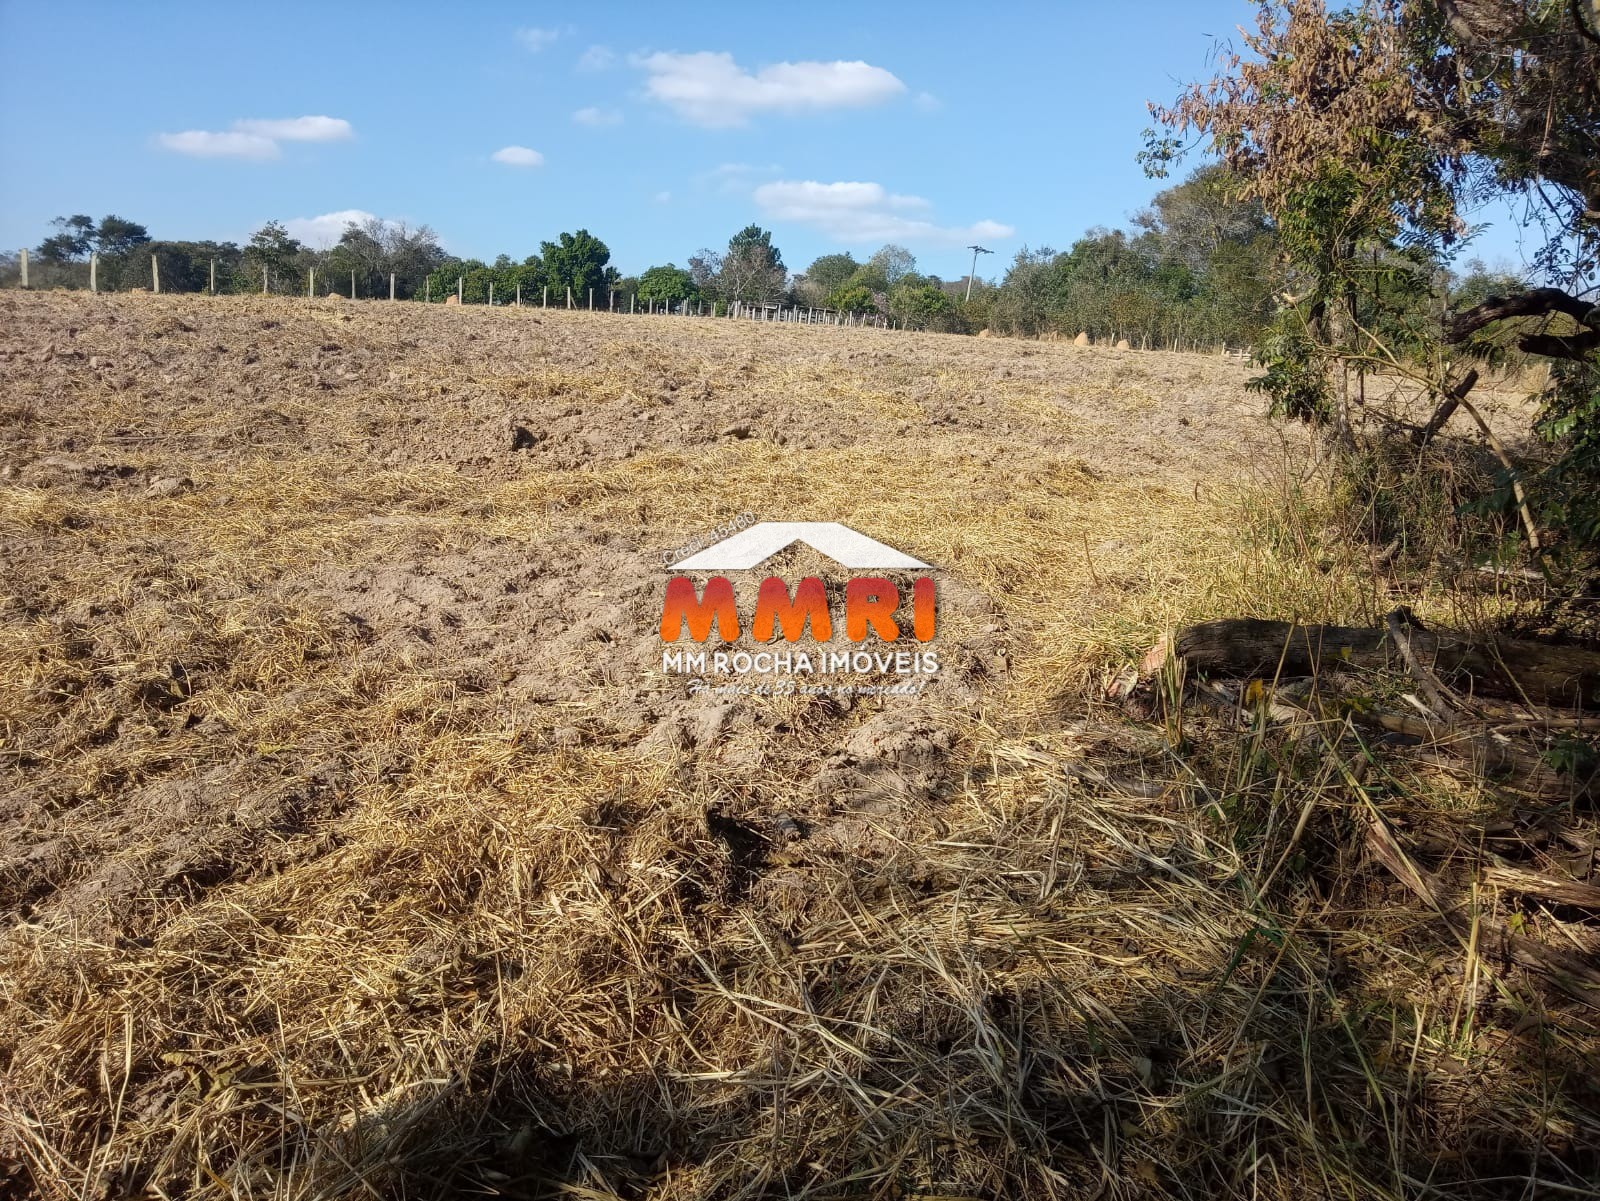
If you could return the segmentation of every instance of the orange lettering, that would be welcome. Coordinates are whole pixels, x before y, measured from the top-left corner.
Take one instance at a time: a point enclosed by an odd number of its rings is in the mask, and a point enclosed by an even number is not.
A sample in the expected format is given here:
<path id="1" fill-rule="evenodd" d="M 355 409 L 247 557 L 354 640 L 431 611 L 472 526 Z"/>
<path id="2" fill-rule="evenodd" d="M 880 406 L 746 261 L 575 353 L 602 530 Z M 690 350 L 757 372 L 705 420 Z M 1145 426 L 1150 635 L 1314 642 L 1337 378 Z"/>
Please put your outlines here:
<path id="1" fill-rule="evenodd" d="M 697 597 L 693 583 L 687 576 L 677 576 L 668 581 L 660 629 L 662 641 L 677 641 L 686 622 L 691 639 L 702 643 L 709 639 L 713 622 L 717 624 L 722 640 L 728 643 L 737 640 L 740 632 L 736 604 L 731 582 L 726 577 L 712 577 L 706 581 L 703 597 Z"/>
<path id="2" fill-rule="evenodd" d="M 806 577 L 798 583 L 792 602 L 784 581 L 778 577 L 767 577 L 760 586 L 752 627 L 752 638 L 765 643 L 773 638 L 775 622 L 781 626 L 784 638 L 791 643 L 800 640 L 809 618 L 813 637 L 818 641 L 825 642 L 831 638 L 831 622 L 824 585 L 818 577 Z"/>
<path id="3" fill-rule="evenodd" d="M 897 640 L 899 629 L 893 617 L 899 604 L 898 591 L 889 579 L 876 577 L 861 577 L 848 580 L 845 591 L 846 607 L 846 635 L 851 642 L 865 641 L 869 624 L 885 642 Z"/>
<path id="4" fill-rule="evenodd" d="M 935 636 L 936 616 L 936 591 L 933 579 L 928 577 L 920 577 L 913 584 L 913 595 L 914 632 L 917 640 L 923 642 L 929 641 Z"/>

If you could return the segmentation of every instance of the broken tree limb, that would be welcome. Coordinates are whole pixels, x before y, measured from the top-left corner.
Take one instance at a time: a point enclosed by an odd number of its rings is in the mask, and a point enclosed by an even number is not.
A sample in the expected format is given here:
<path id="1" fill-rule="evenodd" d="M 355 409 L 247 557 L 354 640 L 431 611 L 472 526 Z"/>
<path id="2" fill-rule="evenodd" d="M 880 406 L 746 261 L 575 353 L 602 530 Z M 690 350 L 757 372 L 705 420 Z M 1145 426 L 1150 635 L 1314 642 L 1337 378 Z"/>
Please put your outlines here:
<path id="1" fill-rule="evenodd" d="M 1434 438 L 1448 421 L 1462 401 L 1475 385 L 1479 377 L 1477 370 L 1473 368 L 1468 370 L 1464 377 L 1448 390 L 1425 426 L 1413 431 L 1412 438 L 1415 445 L 1424 446 Z"/>
<path id="2" fill-rule="evenodd" d="M 1540 800 L 1566 802 L 1591 793 L 1597 783 L 1593 773 L 1568 774 L 1561 772 L 1530 746 L 1491 731 L 1453 731 L 1440 724 L 1407 714 L 1376 711 L 1350 714 L 1354 723 L 1387 731 L 1422 743 L 1417 756 L 1443 769 L 1468 772 L 1472 777 L 1489 780 L 1504 788 Z"/>
<path id="3" fill-rule="evenodd" d="M 1386 629 L 1329 625 L 1303 625 L 1254 619 L 1229 619 L 1197 624 L 1178 633 L 1175 653 L 1191 667 L 1237 677 L 1285 678 L 1311 676 L 1342 668 L 1405 669 L 1404 658 Z M 1566 708 L 1600 707 L 1600 653 L 1532 641 L 1490 637 L 1440 627 L 1432 630 L 1412 626 L 1406 631 L 1413 654 L 1437 676 L 1462 693 L 1505 697 Z"/>

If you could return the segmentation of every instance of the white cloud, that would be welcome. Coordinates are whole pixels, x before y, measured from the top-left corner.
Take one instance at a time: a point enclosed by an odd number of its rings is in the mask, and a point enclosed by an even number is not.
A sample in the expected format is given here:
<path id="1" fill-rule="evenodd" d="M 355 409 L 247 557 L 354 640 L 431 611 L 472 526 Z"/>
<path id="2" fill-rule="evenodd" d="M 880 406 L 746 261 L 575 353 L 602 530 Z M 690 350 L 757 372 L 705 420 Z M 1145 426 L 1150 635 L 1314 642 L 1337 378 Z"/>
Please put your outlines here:
<path id="1" fill-rule="evenodd" d="M 355 136 L 351 124 L 343 119 L 319 115 L 279 119 L 241 119 L 234 121 L 230 131 L 189 130 L 178 133 L 157 134 L 157 143 L 167 150 L 196 157 L 227 157 L 264 161 L 280 157 L 280 141 L 325 142 L 347 140 Z"/>
<path id="2" fill-rule="evenodd" d="M 672 192 L 664 190 L 656 192 L 653 198 L 655 203 L 660 204 L 669 204 L 672 199 Z"/>
<path id="3" fill-rule="evenodd" d="M 233 122 L 233 130 L 277 141 L 323 142 L 349 140 L 354 136 L 352 126 L 347 120 L 321 115 L 281 119 L 244 119 Z"/>
<path id="4" fill-rule="evenodd" d="M 270 138 L 243 132 L 218 132 L 190 130 L 177 133 L 162 133 L 157 136 L 157 144 L 170 151 L 194 157 L 211 158 L 235 158 L 262 161 L 279 157 L 279 146 Z"/>
<path id="5" fill-rule="evenodd" d="M 635 65 L 646 71 L 645 93 L 690 122 L 709 127 L 732 127 L 746 124 L 752 115 L 764 112 L 792 113 L 862 107 L 884 102 L 906 91 L 905 84 L 889 71 L 860 61 L 777 63 L 752 73 L 737 65 L 731 54 L 704 51 L 693 53 L 660 52 L 634 59 Z"/>
<path id="6" fill-rule="evenodd" d="M 375 214 L 359 209 L 347 209 L 307 218 L 295 218 L 283 222 L 288 235 L 312 247 L 323 248 L 336 244 L 349 224 L 363 225 L 367 222 L 376 219 Z"/>
<path id="7" fill-rule="evenodd" d="M 526 27 L 515 30 L 515 37 L 523 46 L 531 52 L 537 53 L 558 39 L 561 31 L 553 28 Z"/>
<path id="8" fill-rule="evenodd" d="M 589 72 L 603 71 L 614 65 L 617 57 L 614 51 L 606 45 L 596 44 L 588 47 L 579 57 L 576 63 L 576 69 Z"/>
<path id="9" fill-rule="evenodd" d="M 537 151 L 520 145 L 511 145 L 499 149 L 491 155 L 492 160 L 505 165 L 524 168 L 531 168 L 543 165 L 544 161 L 543 155 Z"/>
<path id="10" fill-rule="evenodd" d="M 913 104 L 920 111 L 926 113 L 936 112 L 942 108 L 942 102 L 930 92 L 923 91 L 914 96 Z"/>
<path id="11" fill-rule="evenodd" d="M 887 241 L 955 245 L 974 239 L 1005 239 L 1015 233 L 1012 227 L 988 219 L 960 227 L 942 226 L 929 219 L 930 202 L 920 197 L 891 193 L 875 182 L 774 181 L 757 187 L 752 195 L 766 219 L 804 224 L 845 243 L 879 243 Z"/>
<path id="12" fill-rule="evenodd" d="M 603 109 L 592 105 L 576 110 L 572 115 L 573 122 L 590 127 L 600 127 L 616 125 L 623 122 L 623 114 L 615 109 Z"/>

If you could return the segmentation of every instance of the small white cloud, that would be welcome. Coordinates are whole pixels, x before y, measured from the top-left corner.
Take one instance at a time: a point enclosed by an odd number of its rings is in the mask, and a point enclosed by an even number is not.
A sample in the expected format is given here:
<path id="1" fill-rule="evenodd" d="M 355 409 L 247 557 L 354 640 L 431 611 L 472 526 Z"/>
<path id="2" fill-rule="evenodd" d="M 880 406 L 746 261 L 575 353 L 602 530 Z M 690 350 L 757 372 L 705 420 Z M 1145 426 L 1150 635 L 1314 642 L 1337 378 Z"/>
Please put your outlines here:
<path id="1" fill-rule="evenodd" d="M 773 221 L 789 221 L 813 227 L 842 242 L 866 244 L 888 242 L 952 245 L 975 239 L 1004 239 L 1015 233 L 1012 227 L 988 219 L 960 227 L 942 226 L 927 218 L 932 204 L 922 197 L 892 193 L 875 182 L 846 181 L 827 183 L 812 181 L 776 181 L 758 186 L 752 195 L 764 216 Z"/>
<path id="2" fill-rule="evenodd" d="M 914 106 L 920 111 L 926 113 L 936 112 L 942 108 L 942 102 L 934 95 L 926 91 L 922 91 L 917 94 L 913 101 Z"/>
<path id="3" fill-rule="evenodd" d="M 261 161 L 276 159 L 280 154 L 278 144 L 269 137 L 243 132 L 218 132 L 190 130 L 177 133 L 162 133 L 156 136 L 158 144 L 169 151 L 194 157 L 209 158 L 234 158 Z"/>
<path id="4" fill-rule="evenodd" d="M 560 37 L 561 31 L 554 28 L 525 27 L 515 30 L 515 37 L 528 51 L 536 53 L 541 51 Z"/>
<path id="5" fill-rule="evenodd" d="M 619 110 L 588 106 L 576 110 L 572 115 L 572 120 L 578 124 L 590 127 L 602 127 L 620 124 L 623 120 L 623 115 Z"/>
<path id="6" fill-rule="evenodd" d="M 499 149 L 491 155 L 492 160 L 505 165 L 523 168 L 531 168 L 541 166 L 544 162 L 544 156 L 536 150 L 518 145 L 511 145 Z"/>
<path id="7" fill-rule="evenodd" d="M 730 54 L 705 51 L 693 53 L 655 53 L 633 60 L 647 74 L 645 93 L 690 122 L 709 127 L 732 127 L 747 124 L 751 116 L 765 112 L 795 113 L 862 107 L 882 103 L 906 91 L 905 84 L 889 71 L 861 61 L 777 63 L 751 73 L 738 65 Z"/>
<path id="8" fill-rule="evenodd" d="M 354 136 L 352 126 L 347 120 L 320 115 L 281 119 L 245 119 L 234 122 L 233 127 L 236 131 L 277 141 L 293 141 L 324 142 L 348 140 Z"/>
<path id="9" fill-rule="evenodd" d="M 672 192 L 665 190 L 656 192 L 653 198 L 654 202 L 658 204 L 669 204 L 672 199 Z"/>
<path id="10" fill-rule="evenodd" d="M 596 44 L 588 47 L 579 57 L 576 63 L 576 70 L 588 72 L 597 72 L 607 70 L 615 64 L 617 57 L 614 51 L 606 45 Z"/>
<path id="11" fill-rule="evenodd" d="M 358 209 L 346 209 L 307 218 L 294 218 L 284 222 L 285 229 L 290 236 L 312 247 L 325 248 L 336 244 L 350 224 L 362 225 L 377 218 L 374 213 Z"/>

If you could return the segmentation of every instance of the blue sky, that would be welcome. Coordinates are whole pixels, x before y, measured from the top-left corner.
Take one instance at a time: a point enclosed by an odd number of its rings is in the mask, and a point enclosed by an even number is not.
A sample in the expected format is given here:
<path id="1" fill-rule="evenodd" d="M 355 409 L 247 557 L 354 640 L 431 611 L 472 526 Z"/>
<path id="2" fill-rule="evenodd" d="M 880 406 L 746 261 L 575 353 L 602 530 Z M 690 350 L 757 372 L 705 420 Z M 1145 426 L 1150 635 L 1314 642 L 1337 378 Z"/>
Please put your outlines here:
<path id="1" fill-rule="evenodd" d="M 605 240 L 625 273 L 688 257 L 753 220 L 771 229 L 792 270 L 834 249 L 865 255 L 889 240 L 909 246 L 922 269 L 952 278 L 965 274 L 975 239 L 997 252 L 979 270 L 997 276 L 1020 246 L 1065 248 L 1092 225 L 1124 225 L 1161 185 L 1144 177 L 1134 158 L 1149 120 L 1145 101 L 1171 99 L 1183 82 L 1207 75 L 1216 42 L 1252 17 L 1253 5 L 1228 2 L 1105 4 L 682 3 L 561 5 L 533 3 L 107 4 L 0 1 L 0 164 L 0 246 L 37 245 L 56 214 L 112 212 L 147 224 L 155 237 L 242 240 L 267 219 L 280 219 L 312 244 L 335 241 L 346 212 L 431 224 L 454 254 L 524 257 L 561 231 L 583 227 Z M 1475 247 L 1489 259 L 1518 260 L 1517 232 L 1504 221 Z"/>

